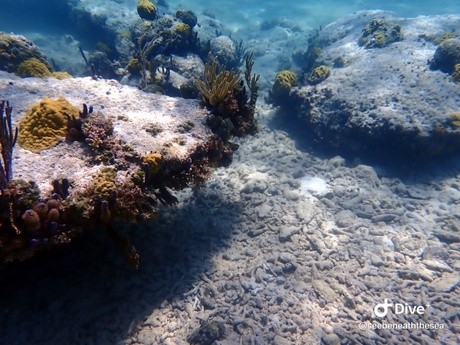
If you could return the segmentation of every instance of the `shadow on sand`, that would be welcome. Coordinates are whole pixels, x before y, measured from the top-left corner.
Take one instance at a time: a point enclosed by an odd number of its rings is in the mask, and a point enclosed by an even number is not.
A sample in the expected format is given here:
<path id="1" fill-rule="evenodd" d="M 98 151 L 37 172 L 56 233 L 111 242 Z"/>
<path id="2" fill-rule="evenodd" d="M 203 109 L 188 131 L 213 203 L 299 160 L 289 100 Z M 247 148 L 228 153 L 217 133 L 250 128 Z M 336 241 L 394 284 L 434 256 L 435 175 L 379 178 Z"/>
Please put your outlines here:
<path id="1" fill-rule="evenodd" d="M 123 231 L 129 234 L 131 240 L 140 255 L 140 268 L 136 271 L 124 260 L 112 241 L 102 229 L 95 230 L 76 243 L 52 252 L 45 253 L 26 262 L 11 264 L 8 269 L 0 272 L 0 343 L 17 344 L 77 344 L 102 343 L 113 344 L 135 332 L 136 326 L 147 318 L 154 309 L 161 308 L 162 304 L 183 299 L 183 294 L 193 289 L 200 276 L 213 269 L 209 259 L 224 247 L 231 237 L 233 227 L 238 224 L 241 211 L 237 205 L 226 202 L 217 192 L 211 195 L 205 190 L 196 190 L 192 199 L 178 206 L 163 210 L 158 220 L 150 223 L 125 225 Z"/>

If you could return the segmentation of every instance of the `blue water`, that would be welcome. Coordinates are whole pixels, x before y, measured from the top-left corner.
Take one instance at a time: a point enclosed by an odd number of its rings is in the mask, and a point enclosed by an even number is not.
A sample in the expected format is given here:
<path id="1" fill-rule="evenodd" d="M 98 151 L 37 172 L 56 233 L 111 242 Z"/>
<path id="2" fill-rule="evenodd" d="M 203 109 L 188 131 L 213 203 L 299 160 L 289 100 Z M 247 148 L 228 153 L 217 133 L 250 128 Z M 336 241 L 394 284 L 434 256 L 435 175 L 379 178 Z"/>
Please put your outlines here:
<path id="1" fill-rule="evenodd" d="M 343 1 L 338 0 L 314 1 L 304 1 L 300 0 L 288 1 L 208 1 L 207 0 L 206 5 L 192 5 L 179 1 L 167 2 L 172 4 L 171 8 L 192 6 L 198 13 L 205 9 L 209 9 L 217 14 L 217 18 L 231 24 L 238 26 L 253 25 L 258 22 L 276 18 L 287 18 L 296 21 L 302 26 L 311 26 L 324 25 L 344 15 L 360 10 L 373 10 L 378 9 L 390 11 L 394 11 L 397 15 L 405 17 L 411 17 L 419 15 L 426 15 L 452 13 L 460 13 L 460 5 L 458 1 L 452 0 L 444 0 L 435 2 L 427 0 L 419 1 L 415 0 L 411 1 Z"/>
<path id="2" fill-rule="evenodd" d="M 205 10 L 213 12 L 218 20 L 233 29 L 245 28 L 255 26 L 265 20 L 285 18 L 298 22 L 300 26 L 313 27 L 324 25 L 344 15 L 360 10 L 373 10 L 377 9 L 393 11 L 399 16 L 412 17 L 419 15 L 448 14 L 460 13 L 460 2 L 455 0 L 448 0 L 432 1 L 428 0 L 396 1 L 377 1 L 371 0 L 363 1 L 359 0 L 351 1 L 330 0 L 322 1 L 303 1 L 299 0 L 291 1 L 219 1 L 215 0 L 203 2 L 199 1 L 166 1 L 172 11 L 180 8 L 191 9 L 200 14 Z M 1 0 L 0 4 L 2 8 L 2 17 L 0 21 L 0 30 L 7 31 L 13 31 L 20 34 L 31 29 L 61 32 L 67 30 L 73 30 L 67 18 L 66 7 L 66 1 L 56 0 Z M 129 8 L 134 8 L 137 1 L 133 0 L 122 0 L 118 2 Z M 104 1 L 99 1 L 102 6 Z"/>
<path id="3" fill-rule="evenodd" d="M 126 12 L 122 15 L 130 18 L 130 23 L 137 19 L 136 8 L 137 0 L 75 0 L 71 1 L 53 0 L 0 0 L 2 11 L 0 19 L 0 31 L 22 34 L 40 47 L 50 60 L 56 61 L 58 67 L 76 76 L 87 75 L 79 53 L 76 47 L 81 46 L 89 55 L 93 52 L 97 42 L 102 42 L 112 47 L 117 44 L 104 33 L 100 32 L 98 20 L 102 22 L 112 20 L 110 11 L 117 11 L 121 9 Z M 197 13 L 199 22 L 203 13 L 210 14 L 225 27 L 225 34 L 230 35 L 234 40 L 269 39 L 270 32 L 262 32 L 261 28 L 268 23 L 275 23 L 285 20 L 303 30 L 306 37 L 316 30 L 341 17 L 359 10 L 382 10 L 393 11 L 397 17 L 414 17 L 420 15 L 452 14 L 460 13 L 460 5 L 458 1 L 450 0 L 430 1 L 426 0 L 420 1 L 349 1 L 345 2 L 336 0 L 316 1 L 304 1 L 296 0 L 287 2 L 277 1 L 205 1 L 186 2 L 174 0 L 166 1 L 167 9 L 159 5 L 159 16 L 165 13 L 174 14 L 177 9 L 189 9 Z M 286 67 L 269 62 L 270 67 L 258 72 L 262 74 L 261 83 L 263 89 L 278 70 Z M 92 14 L 92 24 L 74 8 L 93 6 L 95 10 Z M 67 37 L 71 37 L 74 46 L 70 49 Z M 115 12 L 113 16 L 115 21 L 120 19 Z M 292 53 L 286 50 L 286 57 Z M 113 61 L 118 56 L 110 56 Z"/>

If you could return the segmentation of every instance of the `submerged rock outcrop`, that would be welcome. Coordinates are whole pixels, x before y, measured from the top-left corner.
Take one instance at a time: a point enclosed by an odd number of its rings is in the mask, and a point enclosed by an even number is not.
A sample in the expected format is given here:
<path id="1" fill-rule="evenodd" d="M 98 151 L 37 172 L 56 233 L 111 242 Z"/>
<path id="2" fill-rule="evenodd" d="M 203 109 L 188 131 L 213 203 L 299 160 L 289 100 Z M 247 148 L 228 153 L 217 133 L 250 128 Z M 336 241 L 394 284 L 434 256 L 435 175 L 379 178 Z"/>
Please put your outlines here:
<path id="1" fill-rule="evenodd" d="M 383 156 L 432 157 L 457 152 L 460 147 L 460 131 L 451 114 L 458 112 L 460 99 L 458 84 L 441 72 L 430 68 L 428 63 L 433 57 L 437 48 L 437 39 L 447 32 L 453 32 L 459 18 L 455 16 L 434 16 L 405 19 L 392 17 L 389 13 L 376 11 L 357 13 L 328 25 L 320 32 L 311 45 L 321 48 L 321 53 L 310 67 L 323 65 L 331 68 L 330 76 L 316 85 L 309 85 L 293 88 L 282 106 L 286 113 L 293 114 L 303 119 L 309 132 L 321 143 L 358 153 L 379 151 Z M 400 35 L 397 40 L 386 45 L 361 47 L 362 33 L 377 19 L 383 23 L 391 23 L 390 27 L 396 27 Z"/>
<path id="2" fill-rule="evenodd" d="M 32 78 L 23 79 L 0 71 L 0 93 L 9 101 L 13 133 L 16 126 L 20 126 L 18 141 L 11 160 L 13 173 L 8 175 L 0 194 L 0 263 L 31 257 L 38 251 L 71 242 L 79 235 L 96 226 L 105 227 L 130 263 L 138 267 L 138 258 L 135 249 L 124 238 L 119 238 L 112 225 L 114 221 L 138 221 L 155 218 L 159 204 L 173 204 L 177 201 L 172 191 L 204 183 L 213 167 L 228 165 L 237 146 L 212 131 L 206 120 L 212 114 L 200 106 L 199 100 L 189 100 L 142 92 L 137 88 L 122 85 L 113 80 L 95 80 L 91 78 L 48 79 Z M 28 117 L 40 106 L 40 117 L 31 124 Z M 70 105 L 83 110 L 70 111 Z M 61 97 L 55 101 L 46 97 Z M 64 102 L 66 106 L 55 106 Z M 54 134 L 50 142 L 49 134 Z"/>

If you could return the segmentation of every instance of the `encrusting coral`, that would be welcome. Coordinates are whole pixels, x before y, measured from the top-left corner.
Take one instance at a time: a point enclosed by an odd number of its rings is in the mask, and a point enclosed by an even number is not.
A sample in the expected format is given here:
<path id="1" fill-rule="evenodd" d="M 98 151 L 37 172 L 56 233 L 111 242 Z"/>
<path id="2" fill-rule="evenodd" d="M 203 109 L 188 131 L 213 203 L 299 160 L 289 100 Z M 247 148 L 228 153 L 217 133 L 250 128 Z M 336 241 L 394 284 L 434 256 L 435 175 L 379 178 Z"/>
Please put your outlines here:
<path id="1" fill-rule="evenodd" d="M 67 124 L 67 116 L 79 117 L 79 113 L 78 109 L 69 103 L 66 99 L 61 97 L 55 100 L 50 99 L 46 97 L 31 107 L 23 117 L 19 124 L 19 128 L 18 145 L 25 149 L 36 153 L 54 146 L 61 138 L 66 136 Z"/>
<path id="2" fill-rule="evenodd" d="M 113 122 L 109 119 L 105 117 L 102 113 L 98 112 L 90 115 L 85 121 L 82 126 L 82 131 L 86 139 L 85 140 L 92 149 L 96 154 L 100 154 L 105 151 L 109 151 L 113 144 L 111 137 L 113 133 Z"/>
<path id="3" fill-rule="evenodd" d="M 402 29 L 401 24 L 393 24 L 387 20 L 380 18 L 381 19 L 375 18 L 363 29 L 362 34 L 358 41 L 359 45 L 369 49 L 372 48 L 382 48 L 392 43 L 403 40 Z"/>

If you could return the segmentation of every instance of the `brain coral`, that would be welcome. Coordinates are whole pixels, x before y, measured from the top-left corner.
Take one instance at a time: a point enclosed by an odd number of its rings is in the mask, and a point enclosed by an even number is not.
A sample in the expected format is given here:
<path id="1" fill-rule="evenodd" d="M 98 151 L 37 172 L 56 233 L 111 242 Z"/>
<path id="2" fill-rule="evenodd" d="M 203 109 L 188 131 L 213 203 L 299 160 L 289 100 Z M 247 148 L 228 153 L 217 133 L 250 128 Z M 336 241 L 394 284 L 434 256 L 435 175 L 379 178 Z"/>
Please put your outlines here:
<path id="1" fill-rule="evenodd" d="M 321 65 L 312 70 L 310 74 L 308 75 L 306 79 L 309 84 L 314 85 L 318 84 L 326 79 L 330 76 L 331 72 L 330 68 L 324 65 Z"/>
<path id="2" fill-rule="evenodd" d="M 436 69 L 440 69 L 444 72 L 448 73 L 452 73 L 454 69 L 455 65 L 460 63 L 460 39 L 448 39 L 439 44 L 439 45 L 435 52 L 432 60 L 431 61 L 431 68 Z"/>
<path id="3" fill-rule="evenodd" d="M 197 17 L 192 10 L 186 10 L 180 9 L 176 11 L 176 17 L 182 21 L 184 23 L 188 25 L 192 28 L 197 24 Z"/>
<path id="4" fill-rule="evenodd" d="M 30 59 L 23 61 L 18 67 L 16 74 L 22 77 L 37 77 L 42 78 L 51 77 L 52 74 L 46 65 L 37 59 L 35 58 L 30 58 Z"/>
<path id="5" fill-rule="evenodd" d="M 186 38 L 190 36 L 190 34 L 191 30 L 189 25 L 187 24 L 182 23 L 178 23 L 176 26 L 176 32 L 181 36 L 184 38 Z"/>
<path id="6" fill-rule="evenodd" d="M 72 116 L 79 117 L 79 110 L 68 102 L 65 98 L 60 98 L 53 100 L 46 97 L 31 107 L 20 121 L 19 126 L 19 131 L 18 144 L 23 148 L 34 152 L 38 152 L 51 147 L 57 144 L 60 138 L 65 137 L 67 126 L 67 115 Z"/>
<path id="7" fill-rule="evenodd" d="M 154 20 L 156 16 L 157 10 L 155 6 L 151 1 L 147 0 L 140 0 L 137 5 L 137 11 L 139 15 L 142 19 L 149 20 Z"/>
<path id="8" fill-rule="evenodd" d="M 291 88 L 298 85 L 298 80 L 296 75 L 294 72 L 287 70 L 283 70 L 278 72 L 275 79 L 272 89 L 272 96 L 277 99 L 284 97 L 288 95 Z"/>
<path id="9" fill-rule="evenodd" d="M 0 70 L 5 70 L 9 72 L 15 72 L 20 64 L 24 61 L 29 59 L 34 58 L 45 64 L 48 69 L 52 68 L 48 62 L 47 62 L 45 54 L 35 45 L 24 37 L 20 35 L 8 34 L 0 32 Z"/>

